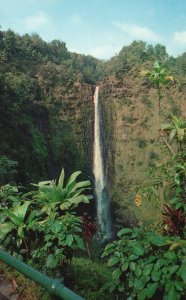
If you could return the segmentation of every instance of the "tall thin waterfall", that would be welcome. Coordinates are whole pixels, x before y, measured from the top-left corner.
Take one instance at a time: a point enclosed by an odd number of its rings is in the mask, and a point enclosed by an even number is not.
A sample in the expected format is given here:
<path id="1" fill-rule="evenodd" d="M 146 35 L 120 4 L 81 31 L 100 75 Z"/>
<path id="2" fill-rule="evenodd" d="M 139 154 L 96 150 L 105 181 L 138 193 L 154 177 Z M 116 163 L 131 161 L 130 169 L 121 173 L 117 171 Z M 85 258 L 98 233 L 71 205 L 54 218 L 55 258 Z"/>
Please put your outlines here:
<path id="1" fill-rule="evenodd" d="M 103 146 L 101 137 L 101 122 L 100 118 L 99 95 L 99 88 L 97 85 L 94 95 L 94 110 L 95 114 L 94 125 L 94 152 L 93 165 L 93 169 L 95 180 L 95 190 L 97 201 L 97 213 L 98 221 L 101 231 L 103 235 L 104 239 L 109 239 L 111 236 L 111 224 L 110 207 L 108 194 L 106 186 L 106 181 L 104 173 L 103 156 L 103 151 L 102 146 Z"/>

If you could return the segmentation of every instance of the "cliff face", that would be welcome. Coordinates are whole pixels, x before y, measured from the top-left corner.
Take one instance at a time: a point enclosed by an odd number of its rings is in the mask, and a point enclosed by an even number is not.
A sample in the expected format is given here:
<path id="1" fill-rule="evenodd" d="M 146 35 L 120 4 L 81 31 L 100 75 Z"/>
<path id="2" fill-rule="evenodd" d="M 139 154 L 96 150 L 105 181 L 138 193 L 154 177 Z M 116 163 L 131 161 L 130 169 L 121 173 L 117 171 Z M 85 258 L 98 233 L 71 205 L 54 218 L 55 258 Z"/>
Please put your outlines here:
<path id="1" fill-rule="evenodd" d="M 61 87 L 60 94 L 61 94 L 60 101 L 53 104 L 47 108 L 49 115 L 49 125 L 50 129 L 49 134 L 49 143 L 51 150 L 54 168 L 54 177 L 56 178 L 59 174 L 63 166 L 65 168 L 65 172 L 67 177 L 74 171 L 81 170 L 84 177 L 88 176 L 92 177 L 93 137 L 93 124 L 94 120 L 93 97 L 95 87 L 92 85 L 77 83 L 75 83 L 67 87 Z"/>
<path id="2" fill-rule="evenodd" d="M 157 204 L 147 201 L 144 206 L 144 211 L 140 211 L 141 216 L 139 218 L 139 208 L 135 207 L 134 200 L 137 186 L 142 184 L 149 178 L 146 173 L 147 169 L 155 164 L 166 160 L 169 155 L 169 152 L 158 132 L 159 127 L 158 122 L 158 110 L 157 91 L 143 78 L 139 77 L 139 69 L 134 69 L 122 80 L 118 80 L 114 77 L 111 77 L 100 84 L 100 91 L 99 96 L 102 109 L 103 128 L 102 129 L 104 148 L 104 161 L 105 169 L 111 201 L 111 208 L 114 223 L 120 224 L 131 225 L 136 224 L 141 217 L 145 220 L 152 219 L 161 212 Z M 94 85 L 76 83 L 71 87 L 63 92 L 63 105 L 58 112 L 58 118 L 69 126 L 73 139 L 73 147 L 75 147 L 80 161 L 79 169 L 83 169 L 84 173 L 92 178 L 92 168 L 94 128 L 94 116 L 93 97 L 95 89 Z M 180 92 L 175 84 L 163 90 L 164 96 L 161 103 L 161 124 L 165 121 L 171 113 L 178 115 L 183 115 L 186 113 L 184 109 L 185 93 L 184 87 Z"/>
<path id="3" fill-rule="evenodd" d="M 139 77 L 139 70 L 133 69 L 127 77 L 120 81 L 115 79 L 114 77 L 107 80 L 101 85 L 100 94 L 103 110 L 104 125 L 105 163 L 109 190 L 111 198 L 111 203 L 114 220 L 117 219 L 117 223 L 123 223 L 129 225 L 136 223 L 136 216 L 138 213 L 134 203 L 135 193 L 135 187 L 149 178 L 145 173 L 147 169 L 155 163 L 159 163 L 164 160 L 169 156 L 169 152 L 162 140 L 158 131 L 158 118 L 157 95 L 156 90 L 150 87 L 146 80 Z M 181 115 L 185 114 L 184 107 L 185 95 L 184 88 L 180 93 L 175 85 L 164 90 L 164 95 L 161 105 L 161 123 L 163 123 L 171 112 L 177 115 Z M 160 209 L 157 210 L 157 204 L 148 202 L 145 205 L 145 211 L 141 212 L 144 219 L 152 219 Z"/>

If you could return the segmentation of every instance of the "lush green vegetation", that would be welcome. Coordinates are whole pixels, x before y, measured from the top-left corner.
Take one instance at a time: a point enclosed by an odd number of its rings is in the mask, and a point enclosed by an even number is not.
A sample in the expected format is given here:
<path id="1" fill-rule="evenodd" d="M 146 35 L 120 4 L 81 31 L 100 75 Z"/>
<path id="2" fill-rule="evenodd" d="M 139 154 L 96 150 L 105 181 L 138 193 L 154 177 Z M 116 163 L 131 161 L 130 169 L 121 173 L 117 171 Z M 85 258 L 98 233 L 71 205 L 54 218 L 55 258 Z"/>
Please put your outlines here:
<path id="1" fill-rule="evenodd" d="M 184 258 L 185 254 L 186 240 L 183 241 L 178 238 L 174 238 L 166 236 L 160 236 L 155 234 L 153 230 L 146 230 L 143 228 L 135 228 L 133 229 L 125 228 L 118 232 L 119 239 L 111 244 L 107 245 L 104 253 L 102 257 L 109 256 L 108 266 L 112 268 L 112 279 L 107 283 L 106 287 L 110 289 L 110 292 L 117 290 L 122 300 L 122 295 L 125 295 L 126 299 L 137 299 L 141 300 L 154 298 L 157 299 L 179 299 L 185 295 L 186 272 L 185 273 L 186 263 Z"/>
<path id="2" fill-rule="evenodd" d="M 176 58 L 167 56 L 165 47 L 161 45 L 151 46 L 141 42 L 134 42 L 129 46 L 122 49 L 120 53 L 107 62 L 100 61 L 92 57 L 69 52 L 64 43 L 56 40 L 49 43 L 44 42 L 37 34 L 20 36 L 9 30 L 0 32 L 0 131 L 1 138 L 0 153 L 0 245 L 7 251 L 51 276 L 64 277 L 65 284 L 87 299 L 126 299 L 130 300 L 161 299 L 184 300 L 186 281 L 186 161 L 186 123 L 181 115 L 167 114 L 165 124 L 165 117 L 162 113 L 163 97 L 166 87 L 171 87 L 172 82 L 176 82 L 180 91 L 184 91 L 186 70 L 186 54 Z M 107 78 L 116 80 L 120 89 L 122 80 L 137 68 L 141 70 L 151 70 L 142 72 L 145 87 L 153 86 L 157 92 L 158 114 L 158 140 L 161 147 L 167 150 L 166 158 L 153 146 L 149 155 L 151 163 L 147 171 L 148 176 L 145 183 L 134 188 L 136 192 L 135 203 L 137 210 L 136 215 L 140 226 L 132 228 L 125 227 L 113 236 L 113 241 L 106 245 L 102 240 L 95 222 L 86 212 L 91 209 L 92 197 L 91 182 L 83 177 L 92 174 L 87 172 L 82 176 L 80 171 L 74 172 L 75 169 L 86 171 L 91 168 L 91 162 L 86 160 L 88 149 L 85 143 L 86 135 L 82 138 L 86 129 L 86 111 L 81 119 L 78 119 L 78 129 L 74 122 L 76 110 L 87 97 L 86 93 L 80 98 L 84 88 L 93 84 L 103 83 Z M 151 219 L 143 218 L 147 203 L 157 206 L 159 213 Z M 139 136 L 138 147 L 143 151 L 148 145 L 148 141 Z M 14 272 L 2 265 L 4 276 L 17 276 Z M 38 289 L 31 299 L 42 299 L 42 291 Z M 143 101 L 149 110 L 152 102 L 145 95 Z M 17 281 L 24 283 L 26 291 L 28 283 L 21 275 Z M 71 99 L 79 101 L 74 110 Z M 132 115 L 126 122 L 133 124 Z M 81 83 L 83 87 L 75 97 Z M 121 224 L 116 223 L 114 228 L 120 228 Z M 65 168 L 68 180 L 64 177 Z M 55 180 L 45 180 L 49 178 L 58 178 Z M 131 100 L 126 98 L 128 106 Z M 65 119 L 66 114 L 71 117 Z M 44 295 L 44 300 L 49 296 Z"/>
<path id="3" fill-rule="evenodd" d="M 60 172 L 61 164 L 68 170 L 68 176 L 76 168 L 85 168 L 85 164 L 80 152 L 77 148 L 76 138 L 73 132 L 71 124 L 61 120 L 60 114 L 61 106 L 64 111 L 68 108 L 65 99 L 67 90 L 73 88 L 73 84 L 77 82 L 89 84 L 97 81 L 100 73 L 96 71 L 102 63 L 90 56 L 79 55 L 68 51 L 64 43 L 56 40 L 48 44 L 35 34 L 31 36 L 27 35 L 20 36 L 9 29 L 8 31 L 0 31 L 0 116 L 0 133 L 1 137 L 0 154 L 0 164 L 1 168 L 0 179 L 1 183 L 7 183 L 11 181 L 25 183 L 34 182 L 47 177 L 56 177 Z"/>
<path id="4" fill-rule="evenodd" d="M 44 256 L 46 260 L 45 266 L 50 267 L 57 267 L 66 259 L 71 259 L 74 250 L 79 248 L 84 250 L 84 245 L 81 234 L 82 221 L 81 218 L 75 215 L 74 210 L 81 202 L 88 203 L 92 196 L 83 194 L 86 189 L 90 189 L 90 181 L 75 181 L 81 172 L 76 172 L 71 175 L 64 186 L 64 170 L 62 170 L 57 185 L 55 181 L 49 181 L 39 182 L 37 186 L 38 190 L 25 193 L 19 192 L 18 188 L 6 185 L 1 188 L 1 213 L 0 236 L 2 246 L 10 252 L 15 253 L 28 261 L 41 258 L 43 263 Z M 47 253 L 50 253 L 49 257 Z"/>
<path id="5" fill-rule="evenodd" d="M 117 292 L 119 299 L 123 299 L 124 294 L 126 299 L 137 299 L 141 300 L 150 299 L 184 299 L 185 294 L 186 274 L 186 263 L 185 259 L 186 251 L 186 203 L 185 199 L 186 191 L 186 167 L 185 160 L 186 154 L 185 149 L 186 123 L 183 119 L 172 116 L 170 124 L 162 124 L 159 138 L 163 137 L 162 141 L 169 150 L 170 156 L 166 161 L 152 167 L 148 170 L 149 180 L 146 184 L 138 189 L 135 201 L 136 206 L 140 208 L 145 204 L 145 198 L 149 201 L 156 202 L 160 210 L 160 218 L 155 222 L 148 220 L 140 227 L 132 229 L 130 228 L 125 228 L 119 231 L 117 235 L 118 239 L 112 243 L 107 245 L 102 257 L 109 257 L 108 265 L 112 270 L 112 277 L 105 286 L 110 289 L 110 292 Z"/>
<path id="6" fill-rule="evenodd" d="M 185 84 L 186 64 L 186 58 L 185 54 L 177 58 L 169 57 L 164 46 L 160 45 L 153 46 L 140 42 L 134 42 L 129 46 L 123 48 L 120 53 L 107 62 L 100 61 L 92 57 L 69 52 L 64 43 L 57 40 L 47 43 L 40 38 L 37 34 L 20 36 L 9 29 L 8 31 L 0 31 L 0 116 L 0 128 L 1 142 L 0 149 L 1 183 L 7 183 L 11 181 L 24 183 L 35 182 L 45 178 L 56 177 L 60 172 L 61 164 L 68 170 L 68 176 L 75 169 L 87 169 L 86 159 L 78 147 L 78 143 L 82 142 L 75 135 L 73 122 L 66 122 L 61 117 L 61 111 L 65 112 L 70 109 L 66 99 L 67 94 L 75 95 L 74 83 L 96 84 L 108 77 L 113 75 L 117 78 L 122 79 L 134 69 L 138 67 L 148 69 L 155 59 L 165 63 L 178 81 L 180 90 L 183 90 Z"/>

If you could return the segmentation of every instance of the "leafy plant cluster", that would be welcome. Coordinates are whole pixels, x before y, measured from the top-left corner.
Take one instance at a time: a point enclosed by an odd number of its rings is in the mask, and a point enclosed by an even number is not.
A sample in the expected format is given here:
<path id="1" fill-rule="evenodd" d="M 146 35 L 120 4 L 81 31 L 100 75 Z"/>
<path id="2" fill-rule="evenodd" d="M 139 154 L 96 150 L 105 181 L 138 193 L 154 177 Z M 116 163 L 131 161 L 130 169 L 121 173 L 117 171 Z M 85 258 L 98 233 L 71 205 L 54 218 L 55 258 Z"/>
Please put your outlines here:
<path id="1" fill-rule="evenodd" d="M 117 233 L 118 239 L 112 243 L 107 245 L 103 254 L 103 257 L 109 257 L 108 265 L 112 270 L 112 279 L 105 286 L 105 288 L 109 288 L 110 292 L 117 290 L 121 296 L 128 300 L 135 299 L 141 300 L 150 299 L 173 299 L 171 300 L 183 299 L 185 294 L 186 276 L 186 262 L 185 258 L 186 252 L 186 241 L 181 240 L 178 238 L 172 238 L 168 236 L 158 236 L 153 231 L 145 230 L 142 228 L 135 228 L 133 229 L 125 228 Z"/>
<path id="2" fill-rule="evenodd" d="M 90 189 L 90 181 L 81 181 L 77 182 L 77 178 L 81 172 L 77 171 L 70 176 L 65 184 L 65 179 L 64 168 L 61 173 L 58 181 L 51 180 L 40 182 L 36 185 L 37 189 L 26 193 L 19 192 L 17 187 L 13 187 L 9 185 L 2 186 L 0 191 L 1 203 L 1 209 L 0 214 L 1 218 L 0 231 L 0 235 L 1 245 L 9 252 L 35 264 L 44 264 L 44 268 L 59 268 L 63 265 L 65 261 L 71 261 L 74 251 L 85 249 L 82 230 L 82 218 L 75 215 L 75 208 L 81 203 L 88 203 L 92 196 L 85 191 Z"/>
<path id="3" fill-rule="evenodd" d="M 104 288 L 110 290 L 110 293 L 117 292 L 119 299 L 125 299 L 129 300 L 136 299 L 140 300 L 153 299 L 175 300 L 180 299 L 184 299 L 186 291 L 186 204 L 186 181 L 185 162 L 186 154 L 185 150 L 186 123 L 181 117 L 171 116 L 170 123 L 160 125 L 161 105 L 163 97 L 163 86 L 170 81 L 174 81 L 172 77 L 167 75 L 167 70 L 160 64 L 156 62 L 152 70 L 144 73 L 157 88 L 158 112 L 158 120 L 160 127 L 159 134 L 160 143 L 165 145 L 168 151 L 168 158 L 162 162 L 155 164 L 148 171 L 148 179 L 146 183 L 138 189 L 138 194 L 135 199 L 135 204 L 139 209 L 145 205 L 145 198 L 154 205 L 155 203 L 161 215 L 158 226 L 152 223 L 147 227 L 142 226 L 134 229 L 126 228 L 119 231 L 117 235 L 118 239 L 107 245 L 102 257 L 107 257 L 108 261 L 108 266 L 112 271 L 112 279 L 108 281 Z M 155 233 L 159 231 L 159 234 Z"/>
<path id="4" fill-rule="evenodd" d="M 18 162 L 7 158 L 7 157 L 3 155 L 1 156 L 0 157 L 0 183 L 3 184 L 7 182 L 7 180 L 11 180 L 13 178 L 17 172 L 16 168 L 18 163 Z"/>
<path id="5" fill-rule="evenodd" d="M 138 192 L 144 200 L 151 200 L 159 207 L 165 204 L 170 206 L 165 206 L 164 214 L 169 214 L 169 217 L 164 216 L 164 223 L 167 221 L 169 225 L 174 223 L 179 219 L 178 214 L 182 220 L 179 225 L 177 224 L 173 224 L 176 226 L 182 226 L 179 232 L 183 231 L 185 225 L 186 209 L 186 177 L 185 166 L 186 150 L 185 146 L 186 136 L 186 121 L 181 117 L 170 115 L 169 122 L 160 125 L 160 120 L 161 112 L 160 107 L 163 100 L 163 86 L 174 81 L 173 77 L 168 75 L 168 72 L 165 67 L 156 61 L 151 71 L 144 71 L 143 73 L 148 79 L 157 89 L 158 111 L 159 131 L 159 141 L 160 145 L 164 145 L 168 151 L 166 154 L 167 158 L 161 161 L 160 158 L 158 163 L 154 164 L 148 171 L 148 179 L 144 186 L 141 186 Z M 174 230 L 172 231 L 167 230 L 167 232 L 174 232 Z M 170 224 L 171 217 L 172 219 Z"/>

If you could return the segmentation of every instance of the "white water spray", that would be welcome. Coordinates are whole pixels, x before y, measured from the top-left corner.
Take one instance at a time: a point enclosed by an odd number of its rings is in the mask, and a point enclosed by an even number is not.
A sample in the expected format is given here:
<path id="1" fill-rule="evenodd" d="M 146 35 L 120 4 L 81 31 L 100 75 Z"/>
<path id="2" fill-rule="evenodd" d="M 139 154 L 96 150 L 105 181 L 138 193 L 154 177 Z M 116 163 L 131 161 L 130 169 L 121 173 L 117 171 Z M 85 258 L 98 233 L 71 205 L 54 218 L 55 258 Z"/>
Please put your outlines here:
<path id="1" fill-rule="evenodd" d="M 97 85 L 94 95 L 94 110 L 95 114 L 94 125 L 94 150 L 93 169 L 95 180 L 95 190 L 97 201 L 97 213 L 98 221 L 101 231 L 103 235 L 104 239 L 109 239 L 111 236 L 111 225 L 110 208 L 109 199 L 106 186 L 106 182 L 104 174 L 103 156 L 101 134 L 101 126 L 99 102 L 99 88 Z"/>

